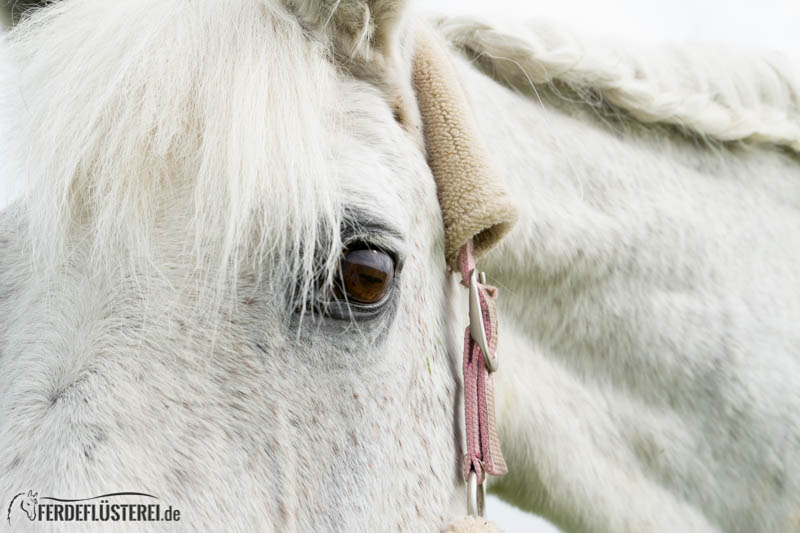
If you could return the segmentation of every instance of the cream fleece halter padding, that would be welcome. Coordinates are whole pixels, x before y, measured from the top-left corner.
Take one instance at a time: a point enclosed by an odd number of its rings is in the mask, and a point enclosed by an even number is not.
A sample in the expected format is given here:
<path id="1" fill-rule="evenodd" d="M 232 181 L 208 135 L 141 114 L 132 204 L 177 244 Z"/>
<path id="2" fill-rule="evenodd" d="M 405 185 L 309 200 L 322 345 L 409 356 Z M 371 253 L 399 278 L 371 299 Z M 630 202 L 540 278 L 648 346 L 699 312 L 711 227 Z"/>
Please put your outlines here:
<path id="1" fill-rule="evenodd" d="M 422 120 L 428 162 L 435 178 L 445 227 L 445 253 L 448 265 L 452 270 L 458 270 L 458 248 L 473 238 L 476 257 L 481 256 L 509 232 L 517 218 L 517 210 L 505 188 L 504 183 L 490 163 L 488 152 L 482 143 L 466 96 L 444 45 L 429 28 L 422 26 L 418 30 L 413 69 L 413 79 Z"/>
<path id="2" fill-rule="evenodd" d="M 469 516 L 447 525 L 444 529 L 441 530 L 441 533 L 502 533 L 502 531 L 493 523 L 483 518 Z"/>
<path id="3" fill-rule="evenodd" d="M 490 163 L 487 151 L 481 142 L 466 96 L 445 47 L 427 27 L 419 27 L 413 66 L 413 80 L 420 112 L 428 161 L 437 185 L 438 197 L 443 216 L 445 232 L 445 254 L 448 266 L 457 272 L 459 249 L 472 238 L 476 257 L 487 251 L 510 231 L 517 217 L 517 213 L 503 182 Z M 447 533 L 491 533 L 499 531 L 494 525 L 482 518 L 467 517 L 449 525 L 443 530 Z"/>

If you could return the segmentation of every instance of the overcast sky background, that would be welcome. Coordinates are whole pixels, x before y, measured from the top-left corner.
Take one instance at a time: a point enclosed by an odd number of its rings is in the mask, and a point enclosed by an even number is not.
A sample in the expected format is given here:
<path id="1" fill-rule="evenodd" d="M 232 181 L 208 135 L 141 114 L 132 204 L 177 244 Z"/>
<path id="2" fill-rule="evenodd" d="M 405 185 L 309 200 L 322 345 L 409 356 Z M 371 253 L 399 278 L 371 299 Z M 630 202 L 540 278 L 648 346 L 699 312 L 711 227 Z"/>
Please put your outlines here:
<path id="1" fill-rule="evenodd" d="M 608 2 L 593 0 L 558 0 L 549 2 L 528 0 L 417 0 L 418 7 L 448 14 L 473 14 L 490 21 L 519 21 L 527 18 L 542 17 L 560 21 L 579 34 L 610 35 L 628 38 L 632 43 L 643 42 L 649 43 L 693 41 L 715 41 L 739 45 L 778 49 L 800 59 L 800 0 L 669 0 L 619 0 Z M 552 533 L 558 531 L 540 519 L 524 513 L 493 498 L 488 503 L 488 517 L 508 533 Z M 9 179 L 3 179 L 4 172 L 0 171 L 0 209 L 13 197 L 14 185 Z M 2 112 L 7 111 L 10 104 L 0 96 L 0 140 L 9 133 L 2 126 Z M 3 79 L 2 45 L 0 47 L 0 84 Z M 0 146 L 0 165 L 3 161 L 2 146 Z"/>

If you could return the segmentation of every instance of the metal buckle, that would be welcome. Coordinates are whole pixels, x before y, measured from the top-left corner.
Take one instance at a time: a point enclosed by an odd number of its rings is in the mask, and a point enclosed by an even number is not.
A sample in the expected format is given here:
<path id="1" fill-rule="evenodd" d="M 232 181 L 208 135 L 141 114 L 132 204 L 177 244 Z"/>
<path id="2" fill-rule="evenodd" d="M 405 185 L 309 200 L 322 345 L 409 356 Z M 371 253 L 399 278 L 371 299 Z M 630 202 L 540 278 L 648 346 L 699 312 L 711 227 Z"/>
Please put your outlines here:
<path id="1" fill-rule="evenodd" d="M 479 475 L 472 469 L 468 477 L 467 488 L 467 512 L 469 516 L 485 517 L 486 487 L 485 479 L 484 483 L 478 484 L 477 480 Z"/>
<path id="2" fill-rule="evenodd" d="M 478 345 L 482 351 L 487 369 L 493 373 L 499 368 L 499 363 L 496 353 L 494 359 L 491 359 L 489 351 L 482 311 L 480 303 L 479 284 L 479 276 L 477 269 L 473 269 L 470 275 L 469 298 L 470 333 L 472 338 Z M 486 281 L 485 273 L 480 273 L 480 283 L 485 285 Z"/>

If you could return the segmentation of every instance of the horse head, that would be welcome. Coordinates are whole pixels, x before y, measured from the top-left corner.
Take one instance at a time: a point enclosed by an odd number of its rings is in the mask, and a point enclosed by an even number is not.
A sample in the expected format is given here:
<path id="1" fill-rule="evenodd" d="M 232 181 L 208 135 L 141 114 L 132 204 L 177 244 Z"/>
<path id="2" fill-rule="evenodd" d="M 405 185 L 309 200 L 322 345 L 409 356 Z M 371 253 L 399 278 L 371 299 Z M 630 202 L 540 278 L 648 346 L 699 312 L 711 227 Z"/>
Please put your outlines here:
<path id="1" fill-rule="evenodd" d="M 38 503 L 38 492 L 34 493 L 29 490 L 27 494 L 21 499 L 20 503 L 21 509 L 25 512 L 27 516 L 31 521 L 35 520 L 36 516 L 36 506 Z"/>
<path id="2" fill-rule="evenodd" d="M 464 512 L 465 462 L 474 441 L 494 441 L 490 432 L 462 427 L 460 395 L 476 382 L 461 378 L 461 349 L 494 330 L 486 294 L 469 291 L 469 303 L 482 320 L 469 321 L 467 295 L 450 271 L 469 270 L 459 250 L 487 251 L 507 232 L 517 215 L 505 186 L 522 209 L 516 232 L 481 260 L 501 291 L 501 366 L 495 375 L 498 425 L 510 471 L 492 486 L 500 495 L 573 531 L 787 531 L 797 524 L 800 460 L 798 373 L 798 168 L 800 84 L 783 62 L 691 47 L 654 51 L 575 39 L 546 25 L 513 36 L 472 20 L 440 19 L 435 33 L 401 0 L 195 0 L 191 2 L 69 0 L 25 16 L 8 38 L 10 57 L 22 68 L 14 92 L 22 96 L 10 152 L 20 155 L 26 192 L 19 202 L 0 213 L 0 478 L 0 495 L 35 485 L 50 494 L 83 495 L 134 489 L 168 500 L 196 530 L 432 531 Z M 467 57 L 450 62 L 441 34 Z M 498 154 L 499 179 L 486 153 Z"/>
<path id="3" fill-rule="evenodd" d="M 455 237 L 448 236 L 425 143 L 427 132 L 414 83 L 414 58 L 422 26 L 401 1 L 252 1 L 171 3 L 83 0 L 52 5 L 22 22 L 12 49 L 24 69 L 21 79 L 28 105 L 20 137 L 35 136 L 41 158 L 22 146 L 30 176 L 19 256 L 31 258 L 36 274 L 25 283 L 32 311 L 46 302 L 59 308 L 14 337 L 31 342 L 8 364 L 41 383 L 41 395 L 10 394 L 76 440 L 76 446 L 60 447 L 28 423 L 26 437 L 4 447 L 4 455 L 23 448 L 53 464 L 87 464 L 59 486 L 81 493 L 140 484 L 191 509 L 197 524 L 250 527 L 267 522 L 278 529 L 417 530 L 444 523 L 463 503 L 461 427 L 458 421 L 459 356 L 467 318 L 460 290 L 448 272 L 454 243 L 513 220 L 513 207 L 497 218 L 487 209 L 466 210 Z"/>

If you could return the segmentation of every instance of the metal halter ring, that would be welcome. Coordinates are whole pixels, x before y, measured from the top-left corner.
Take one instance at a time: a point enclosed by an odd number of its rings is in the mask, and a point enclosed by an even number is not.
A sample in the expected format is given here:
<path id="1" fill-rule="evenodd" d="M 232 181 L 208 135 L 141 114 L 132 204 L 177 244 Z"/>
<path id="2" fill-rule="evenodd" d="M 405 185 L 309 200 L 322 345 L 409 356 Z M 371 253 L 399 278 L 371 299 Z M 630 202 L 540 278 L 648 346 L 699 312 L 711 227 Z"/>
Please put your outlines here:
<path id="1" fill-rule="evenodd" d="M 470 333 L 472 338 L 478 345 L 482 351 L 487 369 L 491 372 L 497 371 L 499 364 L 496 354 L 493 360 L 490 355 L 481 306 L 479 287 L 479 279 L 477 269 L 473 269 L 470 275 L 469 301 Z M 480 283 L 485 284 L 486 282 L 485 273 L 480 273 Z"/>
<path id="2" fill-rule="evenodd" d="M 473 469 L 469 475 L 467 485 L 467 512 L 469 516 L 485 517 L 486 486 L 485 482 L 478 485 L 478 475 Z"/>

